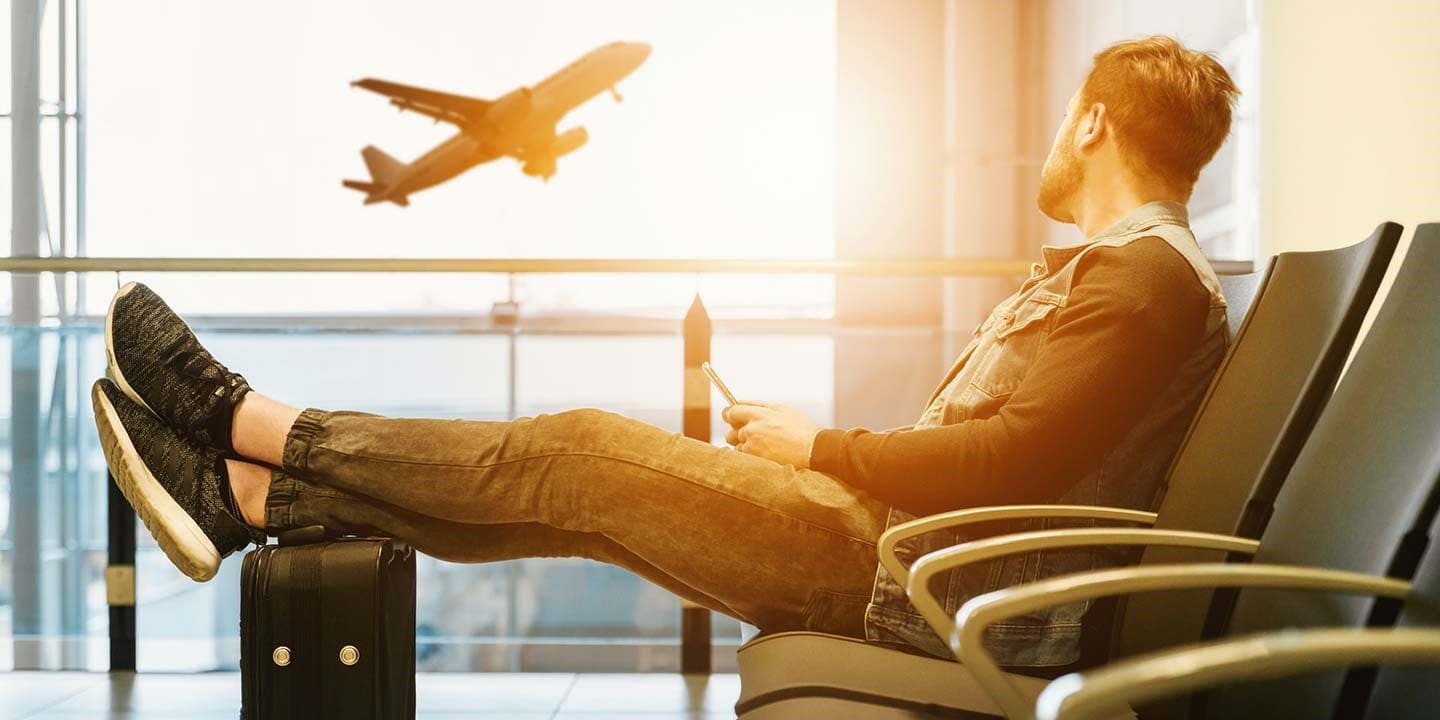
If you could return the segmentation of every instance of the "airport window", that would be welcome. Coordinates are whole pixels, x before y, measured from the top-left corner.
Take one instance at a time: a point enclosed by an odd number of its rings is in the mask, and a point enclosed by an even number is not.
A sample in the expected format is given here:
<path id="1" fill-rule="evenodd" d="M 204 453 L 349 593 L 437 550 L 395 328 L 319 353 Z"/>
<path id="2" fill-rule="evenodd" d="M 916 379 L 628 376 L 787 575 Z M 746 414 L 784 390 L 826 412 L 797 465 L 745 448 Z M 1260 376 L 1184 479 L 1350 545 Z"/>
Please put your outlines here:
<path id="1" fill-rule="evenodd" d="M 429 3 L 419 6 L 381 2 L 259 3 L 240 13 L 202 5 L 144 0 L 134 3 L 88 5 L 88 250 L 97 255 L 197 256 L 791 258 L 834 256 L 834 10 L 832 2 L 670 4 L 660 1 L 618 3 Z M 401 161 L 413 160 L 455 133 L 454 126 L 389 106 L 386 98 L 349 85 L 362 77 L 376 77 L 489 100 L 537 83 L 584 53 L 618 38 L 643 38 L 653 46 L 652 59 L 619 84 L 620 104 L 604 94 L 574 110 L 557 128 L 586 127 L 589 143 L 557 161 L 557 173 L 547 182 L 521 175 L 519 162 L 504 157 L 410 198 L 410 206 L 360 206 L 363 196 L 340 186 L 341 180 L 366 175 L 360 149 L 372 144 Z M 367 308 L 484 311 L 509 291 L 502 278 L 401 276 L 385 278 L 384 292 L 376 292 L 376 277 L 203 278 L 170 291 L 178 301 L 207 313 L 362 312 Z M 697 288 L 691 279 L 649 279 L 520 277 L 515 290 L 524 306 L 536 308 L 634 307 L 683 309 Z M 804 281 L 740 282 L 743 305 L 828 304 L 829 285 Z M 134 188 L 126 179 L 140 166 L 155 180 Z M 707 280 L 719 305 L 732 279 Z"/>
<path id="2" fill-rule="evenodd" d="M 660 0 L 613 3 L 261 3 L 235 9 L 155 0 L 122 3 L 45 2 L 41 34 L 41 169 L 47 254 L 157 257 L 822 258 L 834 257 L 834 5 L 823 0 L 676 5 Z M 12 488 L 11 384 L 0 387 L 0 667 L 106 668 L 105 475 L 89 414 L 88 381 L 104 373 L 104 352 L 93 324 L 119 282 L 148 281 L 191 316 L 205 342 L 269 390 L 304 404 L 394 414 L 500 419 L 593 404 L 680 430 L 681 343 L 677 334 L 632 333 L 626 318 L 679 320 L 698 291 L 716 319 L 830 318 L 835 282 L 826 276 L 218 273 L 94 273 L 40 280 L 41 326 L 38 352 L 41 412 L 24 420 L 40 433 L 37 494 Z M 620 569 L 576 559 L 456 565 L 426 559 L 420 565 L 420 663 L 427 670 L 669 669 L 678 663 L 679 600 Z M 362 77 L 379 77 L 492 100 L 541 80 L 587 52 L 618 40 L 644 40 L 658 58 L 619 84 L 620 104 L 605 93 L 573 112 L 559 127 L 585 126 L 590 142 L 562 159 L 549 182 L 522 174 L 520 164 L 504 158 L 415 196 L 408 207 L 368 206 L 340 180 L 366 175 L 360 149 L 372 144 L 403 160 L 415 159 L 454 131 L 349 84 Z M 138 667 L 142 672 L 236 667 L 239 557 L 228 558 L 215 582 L 197 586 L 172 569 L 142 527 L 137 560 Z M 728 364 L 738 384 L 780 347 L 826 369 L 835 350 L 829 337 L 775 335 L 717 334 L 713 357 Z M 805 408 L 823 423 L 833 415 L 829 374 L 767 374 L 744 389 Z M 465 329 L 512 299 L 526 313 L 558 318 L 560 336 L 474 334 Z M 25 562 L 41 558 L 36 587 L 16 598 L 12 501 L 35 506 L 35 534 L 20 538 Z M 739 630 L 717 615 L 714 630 L 721 670 Z M 10 145 L 0 142 L 0 211 L 9 210 Z M 0 334 L 0 374 L 9 380 L 17 331 Z M 9 280 L 0 285 L 0 311 L 11 315 Z M 620 324 L 617 332 L 582 316 L 598 313 Z M 10 102 L 7 52 L 0 106 Z"/>
<path id="3" fill-rule="evenodd" d="M 1244 89 L 1231 137 L 1202 176 L 1190 206 L 1195 234 L 1211 259 L 1249 261 L 1256 257 L 1257 38 L 1248 3 L 1108 3 L 1113 12 L 1078 18 L 1092 4 L 945 4 L 898 14 L 944 46 L 873 41 L 856 27 L 890 11 L 856 2 L 844 28 L 834 0 L 676 2 L 661 0 L 412 3 L 262 0 L 241 11 L 172 0 L 48 0 L 40 22 L 39 229 L 33 255 L 244 260 L 260 258 L 835 259 L 984 258 L 1026 267 L 1041 243 L 1075 233 L 1036 214 L 1033 189 L 1062 103 L 1099 47 L 1140 33 L 1179 33 L 1186 42 L 1215 51 Z M 106 669 L 106 469 L 97 446 L 87 391 L 106 366 L 98 324 L 118 283 L 149 282 L 192 321 L 204 342 L 261 389 L 298 405 L 393 414 L 499 420 L 594 405 L 680 432 L 685 370 L 680 321 L 698 294 L 716 323 L 710 355 L 739 395 L 794 405 L 819 425 L 906 425 L 994 301 L 1014 290 L 1009 276 L 963 271 L 940 282 L 927 269 L 899 276 L 559 273 L 87 272 L 2 282 L 0 289 L 0 589 L 0 667 Z M 623 570 L 580 559 L 547 559 L 468 565 L 422 559 L 418 586 L 421 670 L 674 670 L 680 601 Z M 625 41 L 646 41 L 654 53 L 639 69 L 570 114 L 556 130 L 584 127 L 589 142 L 546 167 L 501 157 L 423 191 L 370 204 L 376 148 L 402 163 L 422 157 L 457 133 L 444 109 L 350 84 L 367 77 L 493 102 L 567 67 L 590 51 L 625 50 Z M 226 560 L 216 581 L 197 586 L 171 567 L 143 527 L 137 536 L 139 670 L 234 669 L 238 652 L 239 556 Z M 12 215 L 11 58 L 0 55 L 0 216 Z M 715 616 L 716 669 L 733 668 L 736 622 Z M 975 63 L 972 58 L 1032 47 L 1035 63 Z M 916 364 L 874 393 L 876 379 L 897 357 Z M 987 12 L 1013 16 L 1004 34 L 975 19 Z M 1044 5 L 1052 23 L 1027 22 Z M 724 431 L 713 405 L 714 441 Z"/>

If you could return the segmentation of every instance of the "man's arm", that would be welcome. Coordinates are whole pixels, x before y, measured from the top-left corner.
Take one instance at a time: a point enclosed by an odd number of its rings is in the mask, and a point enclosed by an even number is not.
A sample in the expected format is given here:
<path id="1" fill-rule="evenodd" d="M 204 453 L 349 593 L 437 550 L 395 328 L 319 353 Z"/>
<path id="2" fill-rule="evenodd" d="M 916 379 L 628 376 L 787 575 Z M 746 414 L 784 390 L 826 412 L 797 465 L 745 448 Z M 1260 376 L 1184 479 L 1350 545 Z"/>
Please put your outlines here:
<path id="1" fill-rule="evenodd" d="M 992 417 L 939 427 L 879 433 L 861 429 L 820 431 L 814 438 L 809 464 L 909 513 L 924 515 L 972 506 L 1053 501 L 1086 472 L 1096 466 L 1141 418 L 1203 340 L 1210 299 L 1183 258 L 1161 239 L 1150 237 L 1121 248 L 1095 249 L 1081 263 L 1067 305 L 1057 311 L 1056 325 L 1009 402 Z"/>

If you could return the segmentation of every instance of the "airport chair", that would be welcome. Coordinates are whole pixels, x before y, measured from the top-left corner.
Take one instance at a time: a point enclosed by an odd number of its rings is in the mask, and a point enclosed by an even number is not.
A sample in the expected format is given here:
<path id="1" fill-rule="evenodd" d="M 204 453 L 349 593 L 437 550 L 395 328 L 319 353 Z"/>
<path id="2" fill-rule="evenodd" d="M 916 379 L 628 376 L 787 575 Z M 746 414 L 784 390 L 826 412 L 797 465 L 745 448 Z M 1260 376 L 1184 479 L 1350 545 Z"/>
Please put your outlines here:
<path id="1" fill-rule="evenodd" d="M 1440 680 L 1440 629 L 1363 629 L 1345 628 L 1276 632 L 1194 646 L 1122 662 L 1096 672 L 1062 677 L 1047 687 L 1038 700 L 1037 717 L 1041 720 L 1108 720 L 1129 715 L 1131 705 L 1180 696 L 1238 682 L 1256 682 L 1330 669 L 1361 665 L 1386 665 L 1380 671 L 1382 679 L 1403 672 L 1429 675 L 1428 685 L 1408 690 L 1382 684 L 1362 718 L 1369 720 L 1408 720 L 1433 716 L 1436 707 L 1435 682 Z"/>
<path id="2" fill-rule="evenodd" d="M 1242 274 L 1221 275 L 1217 277 L 1227 306 L 1227 324 L 1230 338 L 1236 338 L 1255 300 L 1273 268 L 1274 257 L 1263 270 Z"/>
<path id="3" fill-rule="evenodd" d="M 1281 254 L 1257 277 L 1235 282 L 1232 316 L 1244 317 L 1167 475 L 1168 492 L 1158 514 L 1127 509 L 1048 506 L 973 508 L 922 518 L 890 529 L 880 540 L 879 559 L 901 583 L 910 575 L 900 557 L 906 539 L 975 522 L 1034 517 L 1106 519 L 1169 528 L 1233 533 L 1266 459 L 1282 437 L 1301 442 L 1310 425 L 1296 408 L 1317 408 L 1329 394 L 1394 249 L 1401 227 L 1385 222 L 1363 243 L 1333 251 Z M 737 655 L 743 689 L 736 712 L 746 718 L 785 717 L 790 709 L 822 702 L 834 707 L 842 694 L 858 717 L 882 717 L 888 706 L 900 718 L 916 703 L 938 707 L 962 708 L 977 695 L 959 683 L 954 663 L 819 633 L 791 632 L 746 637 Z M 1192 598 L 1183 628 L 1159 627 L 1156 632 L 1173 632 L 1184 640 L 1198 640 L 1209 598 Z M 949 622 L 946 610 L 935 606 L 928 612 L 941 622 Z M 1247 295 L 1255 299 L 1249 310 L 1234 313 Z M 1045 680 L 1035 679 L 1032 685 L 1036 693 Z"/>
<path id="4" fill-rule="evenodd" d="M 939 572 L 1004 554 L 1080 545 L 1167 545 L 1219 550 L 1253 556 L 1254 563 L 1203 563 L 1148 565 L 1068 575 L 989 593 L 966 602 L 952 621 L 937 624 L 967 671 L 966 684 L 980 684 L 1012 719 L 1033 717 L 1035 698 L 1029 677 L 1016 682 L 990 659 L 979 639 L 993 622 L 1056 604 L 1120 595 L 1182 589 L 1241 588 L 1241 593 L 1224 628 L 1232 637 L 1290 627 L 1389 627 L 1434 534 L 1440 493 L 1440 321 L 1440 223 L 1421 226 L 1375 324 L 1319 418 L 1277 498 L 1262 540 L 1190 531 L 1143 529 L 1086 529 L 1024 533 L 978 541 L 928 554 L 911 568 L 911 597 L 928 596 L 926 581 Z M 1217 718 L 1326 717 L 1342 695 L 1351 704 L 1369 694 L 1367 674 L 1336 672 L 1223 689 L 1205 697 L 1208 716 Z M 1343 597 L 1315 591 L 1377 596 L 1379 600 Z"/>
<path id="5" fill-rule="evenodd" d="M 1242 682 L 1257 682 L 1306 674 L 1380 665 L 1372 692 L 1358 692 L 1333 717 L 1373 720 L 1409 719 L 1433 716 L 1440 705 L 1440 552 L 1427 552 L 1409 592 L 1397 628 L 1330 628 L 1273 632 L 1182 647 L 1114 663 L 1098 670 L 1064 676 L 1047 686 L 1038 699 L 1036 714 L 1040 720 L 1099 720 L 1122 716 L 1132 707 L 1167 698 L 1178 698 Z M 1373 672 L 1362 669 L 1357 674 L 1370 676 Z"/>

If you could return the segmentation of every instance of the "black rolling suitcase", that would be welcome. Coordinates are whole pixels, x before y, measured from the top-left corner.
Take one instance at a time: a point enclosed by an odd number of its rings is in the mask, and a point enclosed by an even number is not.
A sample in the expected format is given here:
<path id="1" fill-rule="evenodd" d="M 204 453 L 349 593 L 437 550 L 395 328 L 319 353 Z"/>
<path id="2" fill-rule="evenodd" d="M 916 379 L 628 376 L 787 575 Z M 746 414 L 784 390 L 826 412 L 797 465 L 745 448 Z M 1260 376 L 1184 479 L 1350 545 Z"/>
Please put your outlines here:
<path id="1" fill-rule="evenodd" d="M 265 545 L 243 557 L 241 617 L 242 720 L 414 720 L 415 708 L 415 553 L 408 545 L 384 538 L 325 538 L 321 527 L 287 533 L 278 545 Z"/>

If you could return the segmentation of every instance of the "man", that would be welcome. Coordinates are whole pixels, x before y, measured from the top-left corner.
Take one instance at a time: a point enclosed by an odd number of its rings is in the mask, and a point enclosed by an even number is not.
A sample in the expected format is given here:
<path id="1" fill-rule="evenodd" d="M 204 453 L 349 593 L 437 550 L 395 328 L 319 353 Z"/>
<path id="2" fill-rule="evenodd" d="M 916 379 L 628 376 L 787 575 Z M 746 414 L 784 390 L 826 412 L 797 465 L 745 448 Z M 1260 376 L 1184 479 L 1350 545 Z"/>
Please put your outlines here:
<path id="1" fill-rule="evenodd" d="M 1038 205 L 1047 216 L 1077 226 L 1086 240 L 1070 247 L 1048 247 L 1016 294 L 996 307 L 942 381 L 914 427 L 888 432 L 818 428 L 795 409 L 756 401 L 726 408 L 730 451 L 616 415 L 588 408 L 504 422 L 389 418 L 354 412 L 303 411 L 261 394 L 205 351 L 181 319 L 149 288 L 132 283 L 118 291 L 106 319 L 109 380 L 98 380 L 92 393 L 104 452 L 121 488 L 171 560 L 196 581 L 211 578 L 223 556 L 290 528 L 319 524 L 341 532 L 390 534 L 438 558 L 471 563 L 540 556 L 582 556 L 623 566 L 691 601 L 771 630 L 809 629 L 910 645 L 944 657 L 949 654 L 876 561 L 876 541 L 889 525 L 916 516 L 970 506 L 1042 502 L 1148 507 L 1227 343 L 1223 298 L 1186 225 L 1185 205 L 1197 176 L 1226 138 L 1237 90 L 1217 61 L 1162 36 L 1118 44 L 1098 54 L 1089 77 L 1073 97 L 1044 167 Z M 988 642 L 1005 665 L 1038 667 L 1068 664 L 1076 658 L 1082 606 L 1058 608 L 995 626 Z M 962 569 L 948 585 L 947 608 L 989 589 L 1105 563 L 1096 553 L 1076 552 L 1014 558 Z M 923 541 L 914 553 L 957 540 L 948 535 Z"/>

